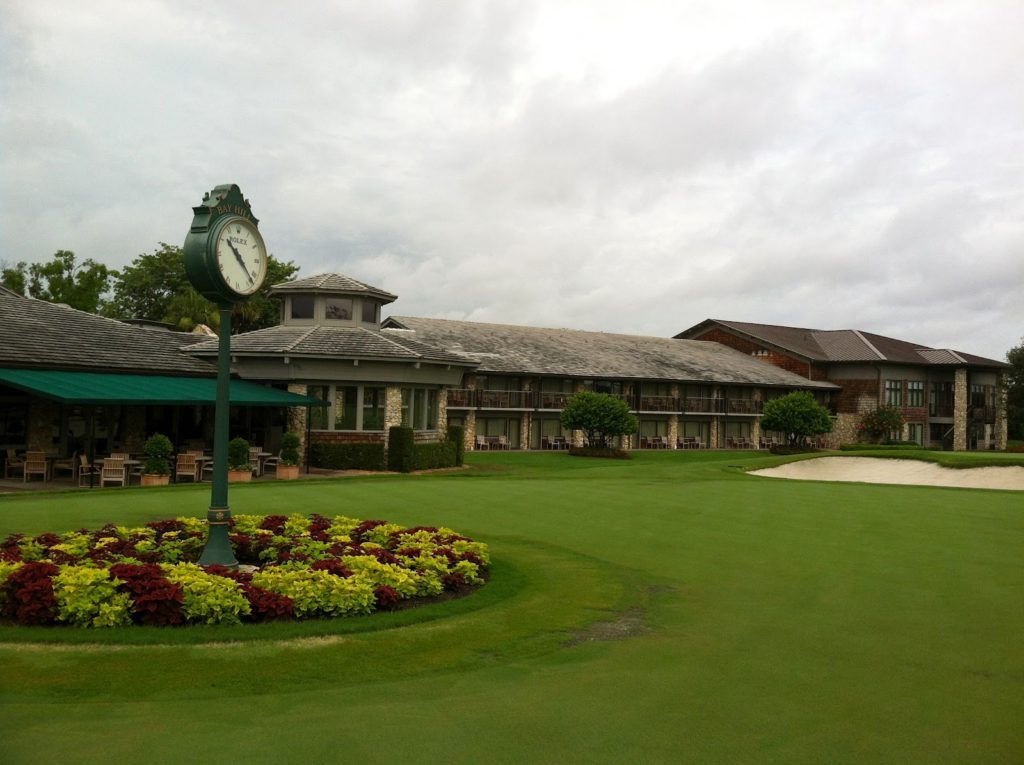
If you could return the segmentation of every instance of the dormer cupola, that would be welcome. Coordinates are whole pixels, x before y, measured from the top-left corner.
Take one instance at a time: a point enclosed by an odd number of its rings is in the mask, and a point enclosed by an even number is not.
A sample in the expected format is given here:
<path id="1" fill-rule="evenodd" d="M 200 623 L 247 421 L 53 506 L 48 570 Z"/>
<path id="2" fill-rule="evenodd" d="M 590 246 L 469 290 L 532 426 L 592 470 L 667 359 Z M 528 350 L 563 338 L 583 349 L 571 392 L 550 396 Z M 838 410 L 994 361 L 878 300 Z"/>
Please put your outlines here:
<path id="1" fill-rule="evenodd" d="M 269 294 L 282 300 L 282 326 L 310 326 L 317 325 L 380 329 L 381 306 L 394 302 L 398 297 L 386 291 L 366 284 L 341 274 L 328 273 L 273 285 Z"/>

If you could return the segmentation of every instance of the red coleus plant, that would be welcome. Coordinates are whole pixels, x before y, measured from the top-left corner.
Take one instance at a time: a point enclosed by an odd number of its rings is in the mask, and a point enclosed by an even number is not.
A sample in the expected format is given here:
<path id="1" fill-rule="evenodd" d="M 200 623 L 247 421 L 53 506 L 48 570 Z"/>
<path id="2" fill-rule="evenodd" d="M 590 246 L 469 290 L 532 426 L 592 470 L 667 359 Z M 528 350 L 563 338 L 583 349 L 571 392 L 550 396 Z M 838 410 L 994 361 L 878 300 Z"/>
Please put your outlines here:
<path id="1" fill-rule="evenodd" d="M 31 625 L 51 624 L 56 620 L 57 606 L 53 588 L 52 577 L 59 573 L 59 567 L 53 563 L 43 562 L 31 562 L 23 565 L 8 577 L 4 586 L 5 592 L 5 615 L 12 617 L 22 624 Z"/>

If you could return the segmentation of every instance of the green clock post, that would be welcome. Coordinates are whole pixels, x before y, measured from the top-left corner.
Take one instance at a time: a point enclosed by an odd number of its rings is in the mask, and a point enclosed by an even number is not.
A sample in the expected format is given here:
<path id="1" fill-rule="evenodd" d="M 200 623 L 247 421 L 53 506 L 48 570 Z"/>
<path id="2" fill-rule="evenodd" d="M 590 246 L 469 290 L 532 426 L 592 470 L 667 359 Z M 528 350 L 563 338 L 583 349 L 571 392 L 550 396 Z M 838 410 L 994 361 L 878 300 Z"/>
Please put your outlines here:
<path id="1" fill-rule="evenodd" d="M 227 447 L 229 434 L 231 313 L 234 304 L 246 300 L 258 291 L 267 274 L 267 250 L 248 202 L 236 184 L 225 184 L 204 195 L 202 203 L 193 208 L 194 217 L 184 245 L 184 259 L 187 276 L 197 291 L 218 305 L 220 317 L 217 390 L 215 417 L 213 476 L 211 502 L 208 512 L 209 533 L 206 545 L 199 561 L 201 565 L 219 564 L 234 567 L 237 563 L 229 539 L 230 509 L 228 503 L 227 468 Z"/>

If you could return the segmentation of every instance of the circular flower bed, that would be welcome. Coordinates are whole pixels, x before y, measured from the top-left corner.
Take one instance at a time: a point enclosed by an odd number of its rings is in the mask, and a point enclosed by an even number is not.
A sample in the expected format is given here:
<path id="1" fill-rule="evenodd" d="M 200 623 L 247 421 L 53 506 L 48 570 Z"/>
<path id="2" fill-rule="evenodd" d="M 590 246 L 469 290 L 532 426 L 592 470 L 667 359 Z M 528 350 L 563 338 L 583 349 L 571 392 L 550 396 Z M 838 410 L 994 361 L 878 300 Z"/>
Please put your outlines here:
<path id="1" fill-rule="evenodd" d="M 487 546 L 445 528 L 423 527 L 407 528 L 381 520 L 359 520 L 341 516 L 234 516 L 230 536 L 240 568 L 196 565 L 206 541 L 206 521 L 190 518 L 156 521 L 137 528 L 108 525 L 94 531 L 83 529 L 62 534 L 46 533 L 33 538 L 14 534 L 0 543 L 0 616 L 27 625 L 67 624 L 86 627 L 106 627 L 136 624 L 153 625 L 216 624 L 355 615 L 397 608 L 401 602 L 479 586 L 489 563 Z"/>

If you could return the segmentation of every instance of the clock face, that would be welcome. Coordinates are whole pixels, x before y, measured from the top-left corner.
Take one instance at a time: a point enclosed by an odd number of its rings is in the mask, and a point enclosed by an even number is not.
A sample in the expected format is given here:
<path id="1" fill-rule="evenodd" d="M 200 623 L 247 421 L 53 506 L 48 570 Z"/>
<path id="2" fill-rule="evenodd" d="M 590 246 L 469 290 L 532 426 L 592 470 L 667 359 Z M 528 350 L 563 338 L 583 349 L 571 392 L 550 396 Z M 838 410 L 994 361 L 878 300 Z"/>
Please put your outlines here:
<path id="1" fill-rule="evenodd" d="M 228 221 L 218 232 L 215 247 L 215 258 L 221 277 L 230 291 L 241 296 L 250 296 L 258 290 L 266 277 L 267 265 L 267 256 L 265 244 L 254 224 L 243 218 L 236 218 Z"/>

